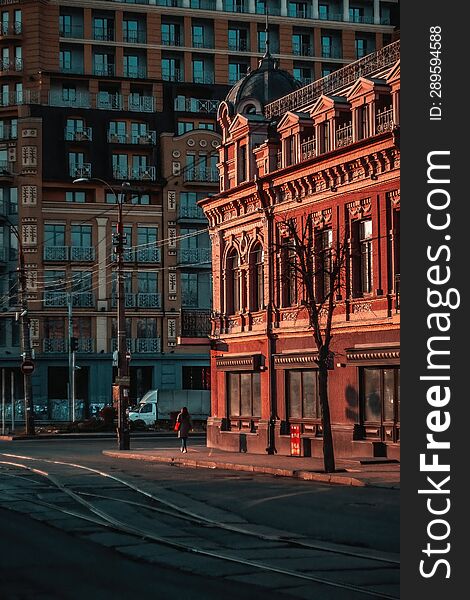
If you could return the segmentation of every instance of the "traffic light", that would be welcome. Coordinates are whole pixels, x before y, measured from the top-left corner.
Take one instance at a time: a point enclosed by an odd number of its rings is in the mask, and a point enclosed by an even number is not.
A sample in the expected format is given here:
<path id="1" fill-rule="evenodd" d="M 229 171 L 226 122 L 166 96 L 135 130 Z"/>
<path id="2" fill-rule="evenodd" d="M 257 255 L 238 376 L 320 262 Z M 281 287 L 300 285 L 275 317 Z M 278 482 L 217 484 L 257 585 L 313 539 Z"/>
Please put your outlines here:
<path id="1" fill-rule="evenodd" d="M 70 340 L 70 348 L 72 352 L 77 351 L 79 347 L 79 341 L 77 337 L 71 337 Z"/>

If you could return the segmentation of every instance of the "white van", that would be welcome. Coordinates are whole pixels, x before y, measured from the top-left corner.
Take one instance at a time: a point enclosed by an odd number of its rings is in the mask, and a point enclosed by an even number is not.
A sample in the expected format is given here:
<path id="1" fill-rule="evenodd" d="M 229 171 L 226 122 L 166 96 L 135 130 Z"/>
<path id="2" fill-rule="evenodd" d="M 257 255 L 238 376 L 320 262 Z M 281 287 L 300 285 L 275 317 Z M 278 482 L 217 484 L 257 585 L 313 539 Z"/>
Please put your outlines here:
<path id="1" fill-rule="evenodd" d="M 196 421 L 206 421 L 210 413 L 210 391 L 206 390 L 165 390 L 155 389 L 147 392 L 140 401 L 137 407 L 132 408 L 129 413 L 129 420 L 137 425 L 138 420 L 147 427 L 155 426 L 158 421 L 170 421 L 173 413 L 178 413 L 184 405 L 186 406 L 193 422 Z"/>

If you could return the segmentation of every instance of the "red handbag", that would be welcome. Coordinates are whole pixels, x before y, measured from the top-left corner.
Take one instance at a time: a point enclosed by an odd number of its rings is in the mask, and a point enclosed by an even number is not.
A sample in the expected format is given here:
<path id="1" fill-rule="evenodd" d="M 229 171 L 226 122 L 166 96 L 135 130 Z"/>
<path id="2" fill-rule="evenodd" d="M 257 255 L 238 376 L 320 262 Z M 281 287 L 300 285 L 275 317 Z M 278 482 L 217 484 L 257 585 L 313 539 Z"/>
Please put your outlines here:
<path id="1" fill-rule="evenodd" d="M 180 422 L 178 421 L 177 420 L 174 427 L 174 431 L 179 431 L 180 427 Z"/>

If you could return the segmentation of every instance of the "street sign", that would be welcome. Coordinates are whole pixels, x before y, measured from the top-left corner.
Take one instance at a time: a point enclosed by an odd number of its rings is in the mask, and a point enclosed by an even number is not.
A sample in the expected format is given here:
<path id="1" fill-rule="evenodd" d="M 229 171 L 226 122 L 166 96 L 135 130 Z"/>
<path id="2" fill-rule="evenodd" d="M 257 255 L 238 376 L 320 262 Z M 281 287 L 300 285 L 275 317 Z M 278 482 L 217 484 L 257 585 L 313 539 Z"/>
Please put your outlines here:
<path id="1" fill-rule="evenodd" d="M 115 384 L 117 385 L 126 386 L 130 386 L 130 376 L 124 376 L 120 377 L 116 377 L 115 380 Z"/>
<path id="2" fill-rule="evenodd" d="M 33 361 L 29 360 L 24 360 L 21 365 L 21 369 L 23 374 L 32 374 L 35 368 Z"/>

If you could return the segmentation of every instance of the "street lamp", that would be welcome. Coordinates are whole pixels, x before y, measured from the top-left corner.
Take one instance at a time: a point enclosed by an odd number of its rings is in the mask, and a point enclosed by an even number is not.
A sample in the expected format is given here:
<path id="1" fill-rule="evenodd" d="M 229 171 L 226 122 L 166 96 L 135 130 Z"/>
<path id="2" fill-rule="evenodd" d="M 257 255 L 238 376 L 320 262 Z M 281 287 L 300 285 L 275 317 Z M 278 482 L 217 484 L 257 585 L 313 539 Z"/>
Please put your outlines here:
<path id="1" fill-rule="evenodd" d="M 19 264 L 17 269 L 18 271 L 21 294 L 21 309 L 19 313 L 19 317 L 21 325 L 22 343 L 22 357 L 23 359 L 21 368 L 23 373 L 24 381 L 25 426 L 25 431 L 26 435 L 35 435 L 34 410 L 32 392 L 31 376 L 34 369 L 34 364 L 32 361 L 32 356 L 30 330 L 30 322 L 28 314 L 27 289 L 24 253 L 20 234 L 15 224 L 5 215 L 2 216 L 8 223 L 18 241 L 18 254 Z"/>
<path id="2" fill-rule="evenodd" d="M 127 351 L 126 321 L 125 314 L 125 293 L 123 263 L 124 245 L 125 237 L 123 223 L 122 206 L 124 202 L 126 191 L 130 186 L 129 182 L 123 182 L 121 186 L 121 192 L 118 196 L 109 183 L 99 178 L 77 178 L 72 183 L 85 183 L 94 180 L 100 182 L 112 192 L 116 199 L 118 206 L 118 220 L 116 232 L 113 236 L 113 244 L 116 248 L 117 262 L 117 320 L 118 366 L 117 375 L 113 389 L 113 400 L 117 395 L 118 407 L 118 422 L 117 433 L 119 450 L 128 450 L 130 446 L 130 440 L 129 423 L 126 409 L 128 405 L 130 381 L 128 360 L 126 355 Z"/>

